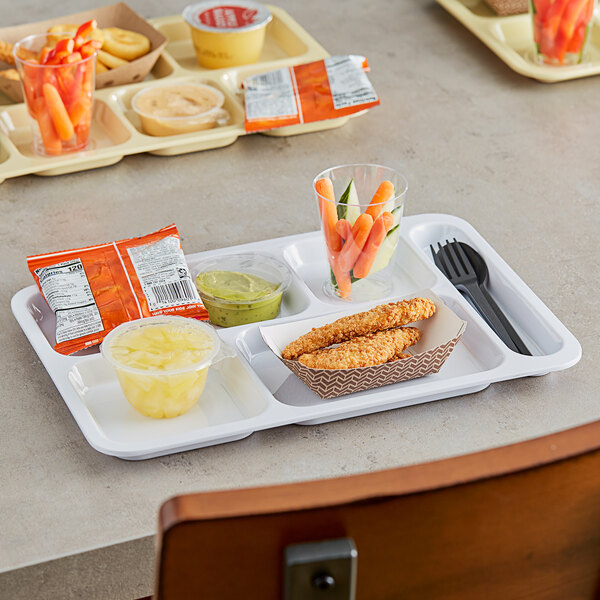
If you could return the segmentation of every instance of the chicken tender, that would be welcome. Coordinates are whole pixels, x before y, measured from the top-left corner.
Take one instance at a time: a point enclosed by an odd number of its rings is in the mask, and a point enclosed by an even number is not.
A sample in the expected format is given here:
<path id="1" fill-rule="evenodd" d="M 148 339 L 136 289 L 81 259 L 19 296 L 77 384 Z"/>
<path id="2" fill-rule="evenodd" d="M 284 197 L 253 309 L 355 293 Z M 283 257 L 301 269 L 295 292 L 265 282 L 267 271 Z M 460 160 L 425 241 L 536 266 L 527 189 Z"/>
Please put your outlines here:
<path id="1" fill-rule="evenodd" d="M 368 311 L 340 318 L 334 322 L 312 330 L 286 346 L 282 353 L 282 358 L 294 360 L 303 354 L 311 353 L 320 348 L 324 348 L 333 344 L 344 342 L 353 338 L 406 325 L 410 323 L 431 317 L 435 312 L 436 308 L 434 303 L 426 298 L 417 298 L 378 306 Z"/>
<path id="2" fill-rule="evenodd" d="M 408 347 L 417 343 L 420 338 L 420 330 L 412 327 L 406 327 L 377 332 L 357 337 L 342 343 L 338 347 L 317 350 L 316 352 L 303 354 L 298 358 L 299 362 L 310 368 L 323 369 L 345 369 L 377 365 L 401 358 L 404 350 Z"/>

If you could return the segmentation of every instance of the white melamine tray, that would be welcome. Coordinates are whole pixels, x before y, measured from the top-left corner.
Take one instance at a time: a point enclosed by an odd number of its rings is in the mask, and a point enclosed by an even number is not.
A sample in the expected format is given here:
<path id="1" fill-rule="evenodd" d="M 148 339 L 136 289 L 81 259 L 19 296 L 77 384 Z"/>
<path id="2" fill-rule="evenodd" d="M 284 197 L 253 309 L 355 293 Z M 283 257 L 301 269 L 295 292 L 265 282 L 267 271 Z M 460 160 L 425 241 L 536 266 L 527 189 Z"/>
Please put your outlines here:
<path id="1" fill-rule="evenodd" d="M 197 406 L 183 416 L 167 420 L 156 420 L 139 415 L 127 402 L 121 392 L 115 374 L 95 350 L 84 356 L 62 356 L 53 350 L 55 317 L 34 285 L 21 290 L 12 299 L 13 313 L 47 370 L 88 442 L 98 451 L 125 459 L 138 460 L 240 439 L 256 431 L 288 424 L 316 424 L 450 397 L 482 390 L 492 382 L 546 373 L 571 367 L 581 358 L 581 347 L 575 338 L 468 222 L 452 216 L 431 214 L 404 218 L 394 276 L 394 293 L 376 303 L 350 305 L 356 312 L 389 300 L 400 299 L 426 289 L 434 291 L 467 325 L 466 332 L 438 374 L 322 401 L 282 364 L 262 340 L 258 323 L 218 330 L 222 339 L 236 349 L 236 356 L 210 369 L 206 390 Z M 349 309 L 348 304 L 325 296 L 321 286 L 329 275 L 319 231 L 186 256 L 193 273 L 198 260 L 208 256 L 245 251 L 269 253 L 284 259 L 294 271 L 293 282 L 284 297 L 278 323 Z M 454 237 L 471 245 L 486 259 L 490 273 L 490 290 L 534 356 L 515 354 L 504 345 L 474 309 L 434 266 L 428 245 Z"/>

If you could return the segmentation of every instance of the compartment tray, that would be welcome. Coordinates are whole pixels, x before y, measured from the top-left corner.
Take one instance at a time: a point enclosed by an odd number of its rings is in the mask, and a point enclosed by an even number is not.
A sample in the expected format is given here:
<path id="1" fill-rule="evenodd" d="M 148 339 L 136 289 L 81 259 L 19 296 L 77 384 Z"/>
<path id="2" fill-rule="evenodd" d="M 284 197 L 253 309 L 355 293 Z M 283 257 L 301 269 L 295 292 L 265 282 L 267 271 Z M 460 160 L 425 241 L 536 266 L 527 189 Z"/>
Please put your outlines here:
<path id="1" fill-rule="evenodd" d="M 449 215 L 421 215 L 404 218 L 391 300 L 429 288 L 467 322 L 466 332 L 440 371 L 436 374 L 330 400 L 321 400 L 300 382 L 269 350 L 259 334 L 259 323 L 219 330 L 220 338 L 237 349 L 237 356 L 220 369 L 210 373 L 206 401 L 186 415 L 167 421 L 155 421 L 138 415 L 123 399 L 114 374 L 104 363 L 96 351 L 90 356 L 63 356 L 53 351 L 54 317 L 35 285 L 24 288 L 13 297 L 11 305 L 15 316 L 89 443 L 100 452 L 126 459 L 138 460 L 240 439 L 256 431 L 293 423 L 309 425 L 422 403 L 478 391 L 497 381 L 542 374 L 567 368 L 575 364 L 581 356 L 581 347 L 571 333 L 471 226 L 463 220 Z M 480 316 L 436 268 L 428 254 L 429 243 L 454 236 L 467 242 L 480 252 L 488 264 L 492 293 L 532 352 L 533 356 L 519 355 L 506 348 Z M 335 312 L 349 307 L 346 303 L 329 298 L 315 285 L 314 273 L 319 273 L 326 259 L 313 249 L 321 243 L 320 231 L 200 253 L 186 256 L 192 270 L 196 261 L 205 256 L 248 251 L 271 253 L 284 258 L 294 270 L 293 282 L 285 296 L 279 320 L 283 322 Z M 369 305 L 355 304 L 356 312 L 363 310 Z"/>
<path id="2" fill-rule="evenodd" d="M 120 161 L 124 156 L 147 152 L 159 155 L 174 155 L 222 147 L 235 142 L 239 136 L 245 135 L 243 101 L 238 92 L 239 83 L 247 77 L 257 73 L 318 60 L 329 56 L 328 52 L 284 10 L 275 6 L 267 5 L 273 16 L 268 30 L 265 47 L 258 63 L 233 68 L 210 70 L 199 67 L 196 62 L 188 28 L 180 14 L 148 20 L 167 37 L 168 42 L 148 79 L 159 79 L 164 83 L 199 81 L 213 85 L 224 92 L 231 117 L 228 124 L 199 132 L 160 137 L 150 136 L 142 133 L 138 118 L 131 108 L 131 96 L 140 89 L 156 82 L 146 81 L 96 90 L 90 145 L 86 151 L 54 157 L 42 157 L 34 154 L 27 110 L 24 103 L 0 105 L 0 183 L 9 178 L 28 174 L 55 175 L 110 165 Z M 358 116 L 366 111 L 354 115 L 318 122 L 291 126 L 265 132 L 266 135 L 285 136 L 320 131 L 342 126 L 353 116 Z"/>
<path id="3" fill-rule="evenodd" d="M 600 74 L 600 25 L 595 14 L 590 29 L 586 62 L 578 65 L 566 66 L 557 66 L 538 64 L 534 61 L 534 46 L 531 19 L 529 13 L 506 16 L 499 16 L 481 0 L 436 0 L 439 4 L 451 14 L 512 69 L 519 74 L 547 83 L 558 82 Z"/>

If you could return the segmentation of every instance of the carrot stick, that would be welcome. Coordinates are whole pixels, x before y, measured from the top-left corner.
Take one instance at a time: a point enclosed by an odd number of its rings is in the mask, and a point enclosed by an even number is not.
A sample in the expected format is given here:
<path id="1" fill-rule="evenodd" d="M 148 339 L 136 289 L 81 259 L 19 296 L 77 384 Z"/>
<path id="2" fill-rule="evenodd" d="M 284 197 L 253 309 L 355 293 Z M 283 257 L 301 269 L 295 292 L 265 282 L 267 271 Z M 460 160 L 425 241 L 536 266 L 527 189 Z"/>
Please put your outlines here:
<path id="1" fill-rule="evenodd" d="M 46 83 L 43 86 L 43 93 L 45 98 L 49 113 L 58 135 L 61 140 L 66 141 L 72 138 L 74 134 L 74 127 L 70 120 L 68 113 L 60 96 L 56 88 L 52 84 Z"/>
<path id="2" fill-rule="evenodd" d="M 384 205 L 394 194 L 394 187 L 392 183 L 386 180 L 380 184 L 371 201 L 365 213 L 369 214 L 375 221 L 383 209 Z"/>
<path id="3" fill-rule="evenodd" d="M 349 222 L 345 219 L 339 219 L 336 223 L 335 228 L 336 232 L 340 235 L 343 240 L 347 241 L 351 239 L 352 231 L 352 227 Z"/>
<path id="4" fill-rule="evenodd" d="M 350 272 L 340 268 L 339 261 L 339 256 L 330 257 L 330 262 L 337 284 L 339 293 L 342 298 L 346 298 L 350 296 L 352 285 L 350 276 Z"/>
<path id="5" fill-rule="evenodd" d="M 83 117 L 89 117 L 88 113 L 90 110 L 90 102 L 84 96 L 74 102 L 69 108 L 68 111 L 69 117 L 72 124 L 75 127 L 80 123 Z"/>
<path id="6" fill-rule="evenodd" d="M 389 212 L 384 212 L 380 217 L 376 219 L 372 226 L 371 231 L 362 251 L 355 264 L 353 270 L 354 277 L 359 278 L 363 278 L 368 275 L 375 259 L 378 251 L 387 233 L 394 223 L 393 215 Z"/>
<path id="7" fill-rule="evenodd" d="M 342 240 L 339 234 L 335 231 L 335 226 L 338 219 L 332 182 L 329 178 L 325 178 L 318 180 L 315 184 L 315 189 L 318 195 L 319 207 L 323 224 L 323 229 L 327 246 L 331 252 L 339 252 L 342 247 Z"/>
<path id="8" fill-rule="evenodd" d="M 567 46 L 573 35 L 577 24 L 582 16 L 585 16 L 587 12 L 587 4 L 588 0 L 571 0 L 564 12 L 561 19 L 554 42 L 554 56 L 562 63 L 566 53 Z"/>
<path id="9" fill-rule="evenodd" d="M 373 219 L 371 215 L 367 213 L 363 213 L 358 217 L 353 226 L 351 232 L 351 238 L 346 241 L 339 256 L 339 262 L 340 268 L 349 271 L 353 268 L 369 236 L 373 223 Z"/>
<path id="10" fill-rule="evenodd" d="M 61 154 L 62 150 L 62 146 L 46 107 L 45 101 L 43 97 L 38 97 L 33 102 L 33 113 L 38 123 L 45 152 L 50 155 L 54 155 Z"/>

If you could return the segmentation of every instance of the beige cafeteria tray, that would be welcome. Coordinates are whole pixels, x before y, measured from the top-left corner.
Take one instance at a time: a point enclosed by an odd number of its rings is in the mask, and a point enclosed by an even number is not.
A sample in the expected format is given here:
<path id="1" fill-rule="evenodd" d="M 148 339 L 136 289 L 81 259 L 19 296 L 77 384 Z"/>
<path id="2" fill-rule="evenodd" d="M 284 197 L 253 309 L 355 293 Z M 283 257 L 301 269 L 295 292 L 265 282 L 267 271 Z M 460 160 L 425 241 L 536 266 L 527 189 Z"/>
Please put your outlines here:
<path id="1" fill-rule="evenodd" d="M 499 16 L 488 7 L 484 0 L 438 0 L 436 1 L 473 33 L 513 70 L 522 75 L 544 82 L 557 82 L 600 74 L 600 26 L 597 13 L 593 20 L 586 55 L 586 63 L 570 66 L 556 66 L 537 64 L 534 60 L 534 45 L 531 18 L 528 13 L 509 16 Z"/>
<path id="2" fill-rule="evenodd" d="M 274 6 L 268 6 L 274 17 L 268 27 L 264 48 L 259 63 L 227 69 L 209 70 L 198 66 L 192 44 L 188 26 L 180 15 L 158 18 L 149 21 L 169 40 L 166 47 L 146 80 L 139 83 L 96 90 L 91 133 L 90 150 L 56 157 L 41 157 L 34 154 L 28 114 L 24 103 L 0 105 L 0 183 L 7 178 L 29 174 L 56 175 L 110 165 L 118 162 L 126 155 L 147 152 L 160 155 L 174 155 L 225 146 L 232 143 L 241 135 L 245 135 L 243 97 L 239 92 L 240 83 L 247 77 L 262 72 L 321 59 L 329 56 L 326 50 L 283 10 Z M 197 81 L 207 83 L 220 89 L 225 97 L 224 107 L 230 114 L 229 122 L 225 125 L 205 131 L 161 137 L 155 137 L 144 134 L 138 117 L 131 107 L 131 99 L 139 89 L 155 84 L 155 80 L 174 82 Z M 281 128 L 265 133 L 275 136 L 285 136 L 340 127 L 351 118 L 347 116 L 336 119 Z"/>

